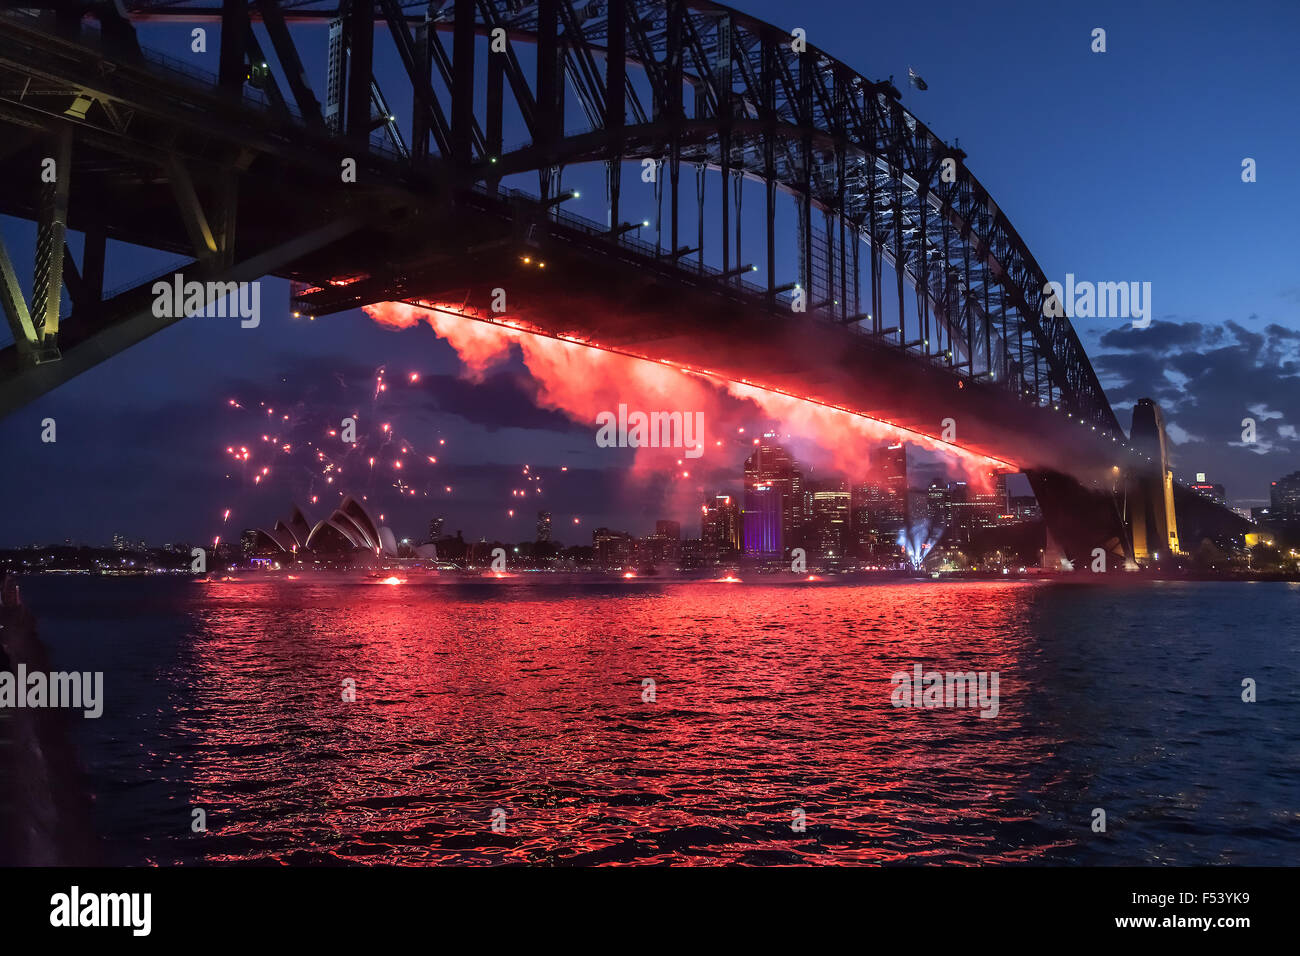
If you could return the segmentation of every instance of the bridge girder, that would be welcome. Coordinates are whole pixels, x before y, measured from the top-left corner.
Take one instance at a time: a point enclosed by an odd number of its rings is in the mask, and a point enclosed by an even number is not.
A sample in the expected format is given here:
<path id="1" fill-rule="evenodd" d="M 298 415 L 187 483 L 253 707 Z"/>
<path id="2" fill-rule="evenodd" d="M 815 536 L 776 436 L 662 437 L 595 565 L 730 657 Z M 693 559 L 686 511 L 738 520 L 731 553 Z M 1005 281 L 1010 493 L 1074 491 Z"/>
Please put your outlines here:
<path id="1" fill-rule="evenodd" d="M 676 172 L 682 162 L 761 182 L 796 197 L 800 205 L 799 263 L 819 312 L 843 322 L 870 314 L 870 332 L 905 348 L 926 350 L 961 374 L 990 376 L 1029 401 L 1061 408 L 1111 434 L 1123 434 L 1068 318 L 1043 314 L 1045 274 L 1004 213 L 966 166 L 962 150 L 946 144 L 903 107 L 892 84 L 870 80 L 812 45 L 796 51 L 790 33 L 731 8 L 701 0 L 435 0 L 431 2 L 284 0 L 249 4 L 251 17 L 267 22 L 286 76 L 302 75 L 281 24 L 336 18 L 369 41 L 361 22 L 368 16 L 389 26 L 417 104 L 413 156 L 446 158 L 461 181 L 495 182 L 515 171 L 538 170 L 546 193 L 555 171 L 573 163 L 660 158 L 672 169 L 669 218 L 674 223 L 681 199 Z M 221 17 L 230 11 L 215 0 L 127 0 L 126 7 L 138 19 Z M 920 327 L 910 343 L 903 322 L 886 329 L 882 263 L 899 276 L 897 312 L 904 315 L 902 280 L 916 292 Z M 528 130 L 530 142 L 507 150 L 490 136 L 506 94 Z M 870 306 L 862 306 L 856 277 L 846 278 L 857 240 L 866 244 L 871 268 Z M 472 37 L 488 37 L 502 29 L 509 46 L 475 74 Z M 590 130 L 565 132 L 564 78 Z M 470 105 L 481 73 L 488 73 L 488 102 L 482 122 Z M 515 44 L 532 45 L 538 68 L 531 78 L 522 66 Z M 445 110 L 427 80 L 435 68 L 454 108 Z M 769 300 L 780 285 L 768 241 L 766 278 Z M 812 289 L 816 261 L 827 260 L 829 288 Z M 730 247 L 719 271 L 740 285 Z M 358 49 L 353 60 L 369 74 L 369 49 Z M 416 50 L 408 26 L 427 37 L 423 51 Z M 813 209 L 827 216 L 820 234 L 812 224 Z M 448 35 L 462 62 L 450 55 L 438 35 Z M 354 112 L 365 108 L 358 93 L 349 104 Z M 952 160 L 954 176 L 943 176 L 943 160 Z M 739 224 L 739 208 L 724 213 Z M 622 52 L 615 69 L 609 51 Z M 728 206 L 730 189 L 717 190 Z"/>

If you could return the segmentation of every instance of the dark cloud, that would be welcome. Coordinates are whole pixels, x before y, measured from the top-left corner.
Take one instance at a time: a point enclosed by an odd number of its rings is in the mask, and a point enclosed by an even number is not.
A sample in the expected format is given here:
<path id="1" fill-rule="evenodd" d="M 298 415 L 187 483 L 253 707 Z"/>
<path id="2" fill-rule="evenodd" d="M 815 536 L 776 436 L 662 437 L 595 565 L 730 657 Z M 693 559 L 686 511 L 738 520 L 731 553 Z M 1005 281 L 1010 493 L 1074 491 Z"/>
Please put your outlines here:
<path id="1" fill-rule="evenodd" d="M 1300 341 L 1300 330 L 1286 328 L 1274 323 L 1272 323 L 1265 327 L 1265 332 L 1271 337 L 1275 339 L 1286 339 Z"/>
<path id="2" fill-rule="evenodd" d="M 540 408 L 535 403 L 535 385 L 524 369 L 513 368 L 493 372 L 481 382 L 455 375 L 431 376 L 421 382 L 422 388 L 440 412 L 457 416 L 493 431 L 508 427 L 551 430 L 562 432 L 588 431 L 592 430 L 574 422 L 562 412 Z"/>
<path id="3" fill-rule="evenodd" d="M 1093 356 L 1093 363 L 1124 425 L 1129 424 L 1125 413 L 1138 398 L 1149 397 L 1159 402 L 1176 443 L 1171 453 L 1176 472 L 1181 478 L 1200 470 L 1225 484 L 1232 499 L 1266 499 L 1269 481 L 1300 466 L 1300 445 L 1294 432 L 1300 421 L 1300 332 L 1272 323 L 1258 333 L 1230 320 L 1220 324 L 1154 322 L 1148 329 L 1117 328 L 1104 334 L 1100 344 L 1111 350 Z M 1242 443 L 1243 419 L 1255 421 L 1258 441 L 1253 444 Z"/>
<path id="4" fill-rule="evenodd" d="M 1167 321 L 1155 320 L 1147 329 L 1134 328 L 1131 323 L 1106 332 L 1101 336 L 1100 343 L 1102 347 L 1133 351 L 1161 351 L 1177 346 L 1189 346 L 1201 342 L 1206 329 L 1199 323 L 1192 322 L 1181 324 Z"/>

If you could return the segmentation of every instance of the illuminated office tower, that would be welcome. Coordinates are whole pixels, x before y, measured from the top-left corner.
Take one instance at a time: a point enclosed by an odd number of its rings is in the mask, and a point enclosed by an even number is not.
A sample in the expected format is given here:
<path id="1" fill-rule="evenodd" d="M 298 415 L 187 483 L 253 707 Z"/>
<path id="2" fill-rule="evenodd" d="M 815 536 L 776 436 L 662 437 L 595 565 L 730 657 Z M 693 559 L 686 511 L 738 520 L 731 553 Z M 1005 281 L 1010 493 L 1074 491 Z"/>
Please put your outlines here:
<path id="1" fill-rule="evenodd" d="M 702 506 L 701 531 L 701 545 L 706 560 L 724 560 L 739 553 L 742 546 L 742 530 L 739 510 L 733 496 L 719 494 L 707 499 Z"/>
<path id="2" fill-rule="evenodd" d="M 744 465 L 744 550 L 747 555 L 769 563 L 788 559 L 790 548 L 799 546 L 804 522 L 803 477 L 794 459 L 786 449 L 773 441 L 774 436 L 769 434 L 764 436 Z"/>
<path id="3" fill-rule="evenodd" d="M 874 521 L 880 534 L 888 538 L 897 534 L 905 525 L 907 518 L 907 459 L 906 446 L 900 443 L 878 448 L 873 456 L 872 467 L 876 482 L 881 489 L 882 497 Z"/>
<path id="4" fill-rule="evenodd" d="M 851 544 L 851 496 L 847 483 L 837 479 L 810 482 L 805 497 L 806 510 L 805 545 L 810 553 L 821 558 L 837 562 L 843 561 Z"/>

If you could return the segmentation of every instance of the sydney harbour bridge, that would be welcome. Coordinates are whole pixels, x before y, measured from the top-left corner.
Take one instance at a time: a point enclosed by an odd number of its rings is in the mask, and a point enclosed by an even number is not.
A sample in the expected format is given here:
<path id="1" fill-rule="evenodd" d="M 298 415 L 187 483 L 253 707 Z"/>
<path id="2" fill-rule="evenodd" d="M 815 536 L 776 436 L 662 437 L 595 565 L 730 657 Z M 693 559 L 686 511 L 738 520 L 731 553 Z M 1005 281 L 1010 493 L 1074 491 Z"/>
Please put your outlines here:
<path id="1" fill-rule="evenodd" d="M 1066 315 L 1045 305 L 1046 275 L 1003 211 L 966 166 L 966 156 L 904 109 L 899 90 L 823 53 L 802 31 L 761 22 L 738 10 L 699 0 L 51 0 L 7 3 L 0 15 L 0 212 L 36 224 L 32 293 L 25 297 L 11 258 L 0 243 L 0 296 L 14 341 L 0 353 L 0 415 L 9 413 L 177 320 L 153 309 L 155 275 L 110 292 L 104 280 L 108 239 L 185 257 L 167 272 L 212 283 L 251 282 L 273 274 L 293 281 L 293 310 L 316 317 L 386 300 L 413 303 L 700 371 L 868 416 L 952 444 L 1024 470 L 1038 496 L 1049 531 L 1075 566 L 1088 567 L 1100 548 L 1114 570 L 1168 550 L 1163 514 L 1173 503 L 1206 525 L 1231 520 L 1184 489 L 1168 486 L 1162 429 L 1124 432 Z M 216 74 L 141 39 L 153 27 L 217 49 Z M 71 230 L 85 237 L 79 262 L 67 242 Z M 604 218 L 577 215 L 593 203 L 592 181 Z"/>

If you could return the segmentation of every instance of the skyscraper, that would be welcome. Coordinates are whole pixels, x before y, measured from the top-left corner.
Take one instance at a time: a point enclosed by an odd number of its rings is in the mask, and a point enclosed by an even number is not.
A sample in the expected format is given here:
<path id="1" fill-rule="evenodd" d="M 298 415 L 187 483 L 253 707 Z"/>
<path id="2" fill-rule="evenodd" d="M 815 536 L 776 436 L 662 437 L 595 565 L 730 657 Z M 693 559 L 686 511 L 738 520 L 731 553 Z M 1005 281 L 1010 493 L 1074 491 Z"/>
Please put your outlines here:
<path id="1" fill-rule="evenodd" d="M 680 554 L 681 538 L 681 526 L 678 521 L 663 519 L 656 521 L 655 532 L 641 543 L 642 563 L 654 566 L 665 564 L 676 565 Z"/>
<path id="2" fill-rule="evenodd" d="M 536 536 L 537 542 L 548 542 L 551 540 L 552 518 L 552 514 L 548 511 L 540 511 L 537 513 Z"/>
<path id="3" fill-rule="evenodd" d="M 1226 504 L 1226 489 L 1222 484 L 1209 482 L 1205 473 L 1197 472 L 1195 482 L 1190 488 L 1200 494 Z"/>
<path id="4" fill-rule="evenodd" d="M 946 541 L 964 550 L 969 549 L 978 525 L 977 518 L 978 506 L 972 495 L 969 484 L 964 481 L 951 481 L 947 488 L 947 505 L 950 517 L 950 524 Z"/>
<path id="5" fill-rule="evenodd" d="M 876 509 L 882 497 L 879 485 L 869 480 L 853 485 L 851 496 L 850 547 L 856 556 L 863 559 L 869 558 L 872 554 L 876 539 L 877 529 L 874 522 Z"/>
<path id="6" fill-rule="evenodd" d="M 799 546 L 804 519 L 803 476 L 790 453 L 772 440 L 775 436 L 769 434 L 764 436 L 744 465 L 744 550 L 747 555 L 766 562 L 779 562 L 787 558 L 792 547 Z"/>
<path id="7" fill-rule="evenodd" d="M 1006 474 L 987 475 L 988 482 L 982 490 L 977 490 L 973 497 L 976 508 L 974 517 L 975 529 L 995 527 L 998 516 L 1007 512 Z"/>
<path id="8" fill-rule="evenodd" d="M 783 560 L 785 554 L 782 521 L 782 496 L 780 488 L 769 482 L 756 482 L 746 489 L 744 517 L 744 547 L 746 555 L 764 562 L 776 563 Z"/>
<path id="9" fill-rule="evenodd" d="M 599 566 L 608 569 L 623 568 L 634 560 L 637 543 L 631 534 L 602 527 L 593 531 L 593 547 L 595 559 Z"/>
<path id="10" fill-rule="evenodd" d="M 740 552 L 742 547 L 742 530 L 739 510 L 733 496 L 717 494 L 707 500 L 702 507 L 701 529 L 702 549 L 706 561 L 726 560 Z"/>
<path id="11" fill-rule="evenodd" d="M 679 521 L 664 519 L 656 520 L 655 530 L 654 534 L 657 536 L 674 540 L 680 540 L 681 536 L 681 525 Z"/>
<path id="12" fill-rule="evenodd" d="M 900 535 L 906 528 L 908 503 L 907 452 L 905 444 L 898 443 L 877 447 L 871 454 L 870 477 L 864 489 L 867 513 L 869 520 L 870 556 L 877 562 L 893 563 L 902 553 L 898 543 Z M 855 536 L 862 537 L 858 531 Z"/>
<path id="13" fill-rule="evenodd" d="M 927 517 L 930 524 L 932 534 L 937 536 L 951 525 L 951 499 L 947 485 L 936 478 L 931 483 L 927 491 Z"/>
<path id="14" fill-rule="evenodd" d="M 1300 470 L 1272 482 L 1270 488 L 1270 505 L 1269 509 L 1271 521 L 1290 529 L 1300 526 Z"/>
<path id="15" fill-rule="evenodd" d="M 995 502 L 998 514 L 1009 514 L 1008 475 L 1004 472 L 1000 472 L 996 474 L 995 485 Z"/>
<path id="16" fill-rule="evenodd" d="M 806 518 L 805 545 L 811 553 L 821 558 L 838 562 L 844 560 L 851 538 L 851 498 L 847 483 L 838 479 L 829 479 L 810 483 L 805 494 Z"/>
<path id="17" fill-rule="evenodd" d="M 897 534 L 905 525 L 907 518 L 907 457 L 906 446 L 900 443 L 879 447 L 873 455 L 872 467 L 882 493 L 882 498 L 876 520 L 879 532 L 886 537 Z"/>

